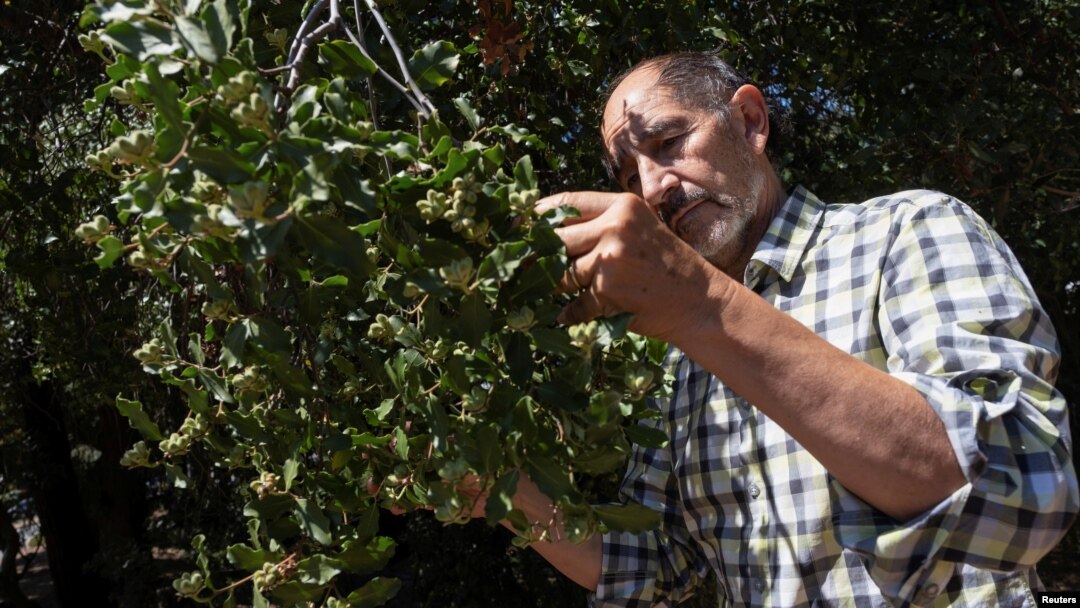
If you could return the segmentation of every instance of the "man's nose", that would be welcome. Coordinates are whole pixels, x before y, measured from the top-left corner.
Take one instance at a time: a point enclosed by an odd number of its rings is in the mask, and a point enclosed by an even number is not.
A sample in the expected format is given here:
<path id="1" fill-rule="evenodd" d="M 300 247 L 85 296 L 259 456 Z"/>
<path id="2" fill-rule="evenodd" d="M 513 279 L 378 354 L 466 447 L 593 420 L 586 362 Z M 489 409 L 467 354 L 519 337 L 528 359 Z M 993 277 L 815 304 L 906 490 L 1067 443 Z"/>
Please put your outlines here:
<path id="1" fill-rule="evenodd" d="M 638 163 L 638 172 L 641 188 L 641 195 L 650 206 L 657 206 L 665 202 L 678 187 L 679 183 L 677 177 L 668 165 L 642 156 Z"/>

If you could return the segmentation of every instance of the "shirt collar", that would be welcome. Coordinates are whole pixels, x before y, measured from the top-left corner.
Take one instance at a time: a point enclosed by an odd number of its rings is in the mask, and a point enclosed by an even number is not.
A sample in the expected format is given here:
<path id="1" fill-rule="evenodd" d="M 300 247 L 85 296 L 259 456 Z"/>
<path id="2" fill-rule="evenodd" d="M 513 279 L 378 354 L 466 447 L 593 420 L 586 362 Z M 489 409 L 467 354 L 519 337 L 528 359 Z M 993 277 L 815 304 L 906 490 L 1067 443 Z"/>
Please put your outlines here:
<path id="1" fill-rule="evenodd" d="M 744 276 L 744 284 L 751 288 L 765 276 L 765 267 L 773 268 L 786 282 L 791 280 L 802 259 L 811 239 L 824 215 L 825 204 L 802 186 L 797 186 L 780 208 L 747 265 Z"/>

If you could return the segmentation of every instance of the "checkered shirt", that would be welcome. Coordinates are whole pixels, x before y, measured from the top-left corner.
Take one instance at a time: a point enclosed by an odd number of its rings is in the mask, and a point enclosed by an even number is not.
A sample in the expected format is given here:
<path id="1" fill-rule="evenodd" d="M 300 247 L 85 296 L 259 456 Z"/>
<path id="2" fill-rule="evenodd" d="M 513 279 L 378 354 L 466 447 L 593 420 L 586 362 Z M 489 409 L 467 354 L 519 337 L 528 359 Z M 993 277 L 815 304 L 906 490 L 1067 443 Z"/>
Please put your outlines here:
<path id="1" fill-rule="evenodd" d="M 1056 335 L 1013 254 L 985 222 L 963 203 L 934 191 L 909 191 L 855 205 L 827 205 L 799 187 L 778 212 L 745 272 L 745 285 L 837 347 L 913 386 L 939 414 L 968 483 L 929 511 L 907 522 L 893 520 L 847 491 L 783 429 L 679 351 L 668 352 L 673 397 L 655 403 L 662 416 L 651 423 L 669 435 L 665 449 L 635 449 L 621 489 L 623 499 L 643 504 L 663 514 L 661 530 L 644 534 L 604 534 L 603 572 L 593 606 L 673 606 L 688 597 L 710 569 L 717 574 L 720 605 L 793 607 L 814 606 L 1035 606 L 1032 591 L 1042 587 L 1032 565 L 1061 539 L 1079 507 L 1077 480 L 1071 462 L 1066 403 L 1053 386 L 1059 363 Z"/>

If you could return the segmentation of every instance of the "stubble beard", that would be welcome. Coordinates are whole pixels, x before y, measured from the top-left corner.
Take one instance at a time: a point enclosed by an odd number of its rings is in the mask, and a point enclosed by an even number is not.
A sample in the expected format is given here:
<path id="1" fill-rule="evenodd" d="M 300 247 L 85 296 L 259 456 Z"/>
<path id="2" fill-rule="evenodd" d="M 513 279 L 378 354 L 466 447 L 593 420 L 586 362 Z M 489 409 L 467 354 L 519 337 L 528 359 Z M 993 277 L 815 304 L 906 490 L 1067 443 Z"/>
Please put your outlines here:
<path id="1" fill-rule="evenodd" d="M 660 209 L 661 217 L 671 230 L 717 268 L 730 274 L 733 264 L 737 263 L 744 253 L 744 248 L 755 245 L 750 243 L 753 222 L 766 177 L 760 172 L 753 171 L 753 159 L 748 150 L 740 147 L 739 152 L 743 173 L 738 181 L 746 185 L 744 192 L 738 195 L 728 194 L 696 188 L 678 194 Z M 672 225 L 672 217 L 683 207 L 699 201 L 704 205 L 713 204 L 725 209 L 721 212 L 725 217 L 716 217 L 705 212 L 700 216 L 689 215 L 681 219 L 677 226 Z"/>

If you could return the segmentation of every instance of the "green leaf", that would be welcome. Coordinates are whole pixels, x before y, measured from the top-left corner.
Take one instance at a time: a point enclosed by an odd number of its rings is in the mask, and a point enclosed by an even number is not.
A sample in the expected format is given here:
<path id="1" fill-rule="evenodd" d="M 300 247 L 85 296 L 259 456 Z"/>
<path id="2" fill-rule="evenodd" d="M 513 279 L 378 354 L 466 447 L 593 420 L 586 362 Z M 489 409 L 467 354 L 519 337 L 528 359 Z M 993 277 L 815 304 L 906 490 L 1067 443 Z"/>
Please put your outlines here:
<path id="1" fill-rule="evenodd" d="M 423 412 L 427 420 L 430 430 L 433 448 L 437 452 L 442 453 L 446 451 L 448 447 L 449 419 L 443 406 L 439 401 L 432 396 L 427 399 L 421 401 L 418 405 Z"/>
<path id="2" fill-rule="evenodd" d="M 974 157 L 986 164 L 995 165 L 1000 164 L 997 158 L 989 153 L 973 141 L 967 141 L 966 144 L 969 150 Z"/>
<path id="3" fill-rule="evenodd" d="M 515 332 L 506 339 L 502 341 L 508 374 L 512 382 L 521 387 L 525 388 L 532 379 L 534 364 L 528 338 L 523 334 Z"/>
<path id="4" fill-rule="evenodd" d="M 102 252 L 93 259 L 101 269 L 110 268 L 118 258 L 122 256 L 124 252 L 124 243 L 118 238 L 112 235 L 108 235 L 97 242 L 96 245 Z"/>
<path id="5" fill-rule="evenodd" d="M 472 130 L 477 131 L 480 127 L 482 122 L 476 111 L 465 97 L 458 97 L 453 100 L 453 102 L 465 118 Z"/>
<path id="6" fill-rule="evenodd" d="M 504 519 L 512 508 L 512 498 L 516 491 L 516 487 L 520 477 L 518 470 L 513 469 L 498 478 L 489 492 L 485 508 L 485 518 L 490 523 L 496 523 Z"/>
<path id="7" fill-rule="evenodd" d="M 244 320 L 243 324 L 246 328 L 246 335 L 249 342 L 274 358 L 285 358 L 291 354 L 291 336 L 277 321 L 264 317 L 253 317 Z"/>
<path id="8" fill-rule="evenodd" d="M 318 506 L 314 501 L 302 498 L 295 498 L 296 507 L 294 511 L 303 531 L 311 538 L 322 545 L 331 545 L 333 541 L 330 532 L 331 524 L 325 513 Z"/>
<path id="9" fill-rule="evenodd" d="M 344 564 L 346 570 L 352 575 L 363 576 L 381 570 L 395 554 L 396 544 L 392 538 L 379 536 L 372 539 L 366 543 L 358 541 L 350 541 L 345 543 L 343 551 L 335 558 Z"/>
<path id="10" fill-rule="evenodd" d="M 253 608 L 272 608 L 271 604 L 265 597 L 265 596 L 256 589 L 252 588 L 252 604 Z"/>
<path id="11" fill-rule="evenodd" d="M 477 347 L 481 346 L 482 340 L 489 330 L 491 325 L 492 319 L 490 312 L 484 302 L 483 298 L 477 292 L 465 297 L 461 305 L 460 322 L 458 326 L 462 340 L 471 346 Z"/>
<path id="12" fill-rule="evenodd" d="M 298 580 L 292 580 L 287 582 L 276 585 L 270 593 L 271 597 L 276 600 L 275 605 L 282 606 L 311 605 L 308 603 L 326 594 L 324 586 L 310 583 L 304 583 Z"/>
<path id="13" fill-rule="evenodd" d="M 201 336 L 194 332 L 189 334 L 188 352 L 191 356 L 195 364 L 202 366 L 205 362 L 205 356 L 201 342 Z"/>
<path id="14" fill-rule="evenodd" d="M 223 379 L 214 372 L 199 368 L 197 371 L 197 376 L 210 393 L 214 395 L 217 399 L 226 403 L 233 403 L 234 399 L 227 387 Z"/>
<path id="15" fill-rule="evenodd" d="M 527 301 L 548 296 L 552 293 L 565 271 L 566 263 L 557 257 L 546 257 L 538 260 L 523 271 L 512 284 L 511 298 L 520 301 Z"/>
<path id="16" fill-rule="evenodd" d="M 395 443 L 394 441 L 395 452 L 402 461 L 407 461 L 408 457 L 409 447 L 408 438 L 404 431 L 400 427 L 396 427 L 394 430 Z"/>
<path id="17" fill-rule="evenodd" d="M 154 56 L 169 55 L 180 48 L 180 44 L 175 38 L 172 30 L 159 22 L 149 20 L 125 21 L 114 22 L 107 26 L 100 36 L 110 43 L 120 51 L 132 56 L 141 61 Z"/>
<path id="18" fill-rule="evenodd" d="M 502 463 L 502 445 L 498 425 L 489 423 L 479 425 L 473 428 L 470 437 L 473 443 L 469 461 L 480 474 L 495 472 Z"/>
<path id="19" fill-rule="evenodd" d="M 627 333 L 627 327 L 633 315 L 629 313 L 621 313 L 611 317 L 605 317 L 597 319 L 598 327 L 598 343 L 602 346 L 608 346 L 615 340 L 622 339 Z"/>
<path id="20" fill-rule="evenodd" d="M 609 505 L 595 506 L 594 511 L 598 517 L 609 529 L 622 532 L 639 533 L 655 529 L 660 525 L 661 517 L 659 513 L 638 503 L 630 503 L 623 505 Z"/>
<path id="21" fill-rule="evenodd" d="M 220 58 L 228 53 L 236 28 L 236 17 L 240 16 L 236 4 L 236 0 L 215 0 L 206 6 L 201 15 L 204 26 L 215 52 Z"/>
<path id="22" fill-rule="evenodd" d="M 543 456 L 532 456 L 527 461 L 528 470 L 530 479 L 550 498 L 557 499 L 575 494 L 573 484 L 564 468 L 550 458 Z"/>
<path id="23" fill-rule="evenodd" d="M 456 70 L 460 57 L 455 46 L 447 41 L 436 41 L 415 52 L 408 63 L 409 71 L 421 89 L 431 89 L 443 85 L 452 79 Z"/>
<path id="24" fill-rule="evenodd" d="M 515 180 L 519 187 L 526 190 L 536 188 L 536 179 L 531 158 L 529 155 L 523 155 L 516 163 L 514 169 L 514 174 Z"/>
<path id="25" fill-rule="evenodd" d="M 614 472 L 622 467 L 626 460 L 627 456 L 626 452 L 620 449 L 615 445 L 604 445 L 595 449 L 576 456 L 574 460 L 575 470 L 584 473 L 600 475 Z"/>
<path id="26" fill-rule="evenodd" d="M 231 325 L 222 342 L 222 347 L 220 360 L 228 370 L 242 364 L 244 348 L 247 338 L 247 325 L 246 321 L 237 323 Z"/>
<path id="27" fill-rule="evenodd" d="M 208 147 L 203 146 L 190 148 L 186 153 L 195 168 L 223 184 L 233 184 L 245 181 L 255 176 L 255 167 L 235 153 L 222 148 Z"/>
<path id="28" fill-rule="evenodd" d="M 290 216 L 269 226 L 258 225 L 254 220 L 245 220 L 245 226 L 249 228 L 242 235 L 241 243 L 243 243 L 242 254 L 245 262 L 257 262 L 276 255 L 284 243 L 293 222 L 294 217 Z"/>
<path id="29" fill-rule="evenodd" d="M 367 243 L 366 239 L 335 218 L 319 216 L 297 218 L 296 231 L 305 247 L 319 260 L 349 273 L 353 279 L 363 281 L 375 268 L 366 255 Z"/>
<path id="30" fill-rule="evenodd" d="M 527 244 L 520 241 L 506 243 L 501 243 L 495 246 L 481 262 L 478 271 L 478 276 L 482 279 L 488 279 L 498 281 L 508 281 L 525 260 L 530 250 Z"/>
<path id="31" fill-rule="evenodd" d="M 320 554 L 316 554 L 297 563 L 296 575 L 300 583 L 322 585 L 326 585 L 334 577 L 342 571 L 343 562 Z"/>
<path id="32" fill-rule="evenodd" d="M 274 553 L 264 549 L 256 549 L 244 544 L 235 544 L 228 547 L 226 551 L 226 556 L 229 562 L 238 568 L 251 572 L 259 570 L 264 563 L 277 560 L 277 556 Z"/>
<path id="33" fill-rule="evenodd" d="M 319 57 L 321 61 L 330 72 L 336 76 L 342 76 L 352 79 L 365 78 L 378 72 L 378 65 L 371 59 L 363 54 L 358 47 L 346 40 L 334 40 L 319 45 Z"/>
<path id="34" fill-rule="evenodd" d="M 286 491 L 290 490 L 293 482 L 298 475 L 300 462 L 294 458 L 288 458 L 283 465 L 283 479 Z"/>
<path id="35" fill-rule="evenodd" d="M 198 389 L 193 379 L 180 379 L 175 377 L 167 370 L 163 369 L 161 372 L 161 377 L 164 382 L 179 387 L 184 394 L 188 397 L 188 402 L 189 408 L 193 411 L 204 415 L 209 414 L 208 397 L 207 391 Z"/>
<path id="36" fill-rule="evenodd" d="M 359 589 L 349 594 L 345 599 L 354 608 L 373 608 L 384 604 L 396 595 L 401 586 L 401 582 L 397 579 L 391 578 L 375 577 Z"/>
<path id="37" fill-rule="evenodd" d="M 292 496 L 285 494 L 271 494 L 261 498 L 250 501 L 244 506 L 243 514 L 248 517 L 256 517 L 264 521 L 272 521 L 282 516 L 295 506 L 295 504 Z"/>
<path id="38" fill-rule="evenodd" d="M 159 427 L 154 423 L 144 411 L 141 402 L 129 400 L 116 396 L 116 406 L 120 413 L 127 418 L 131 427 L 139 431 L 142 436 L 150 440 L 159 441 L 164 438 L 160 431 Z"/>
<path id="39" fill-rule="evenodd" d="M 628 439 L 637 444 L 649 448 L 662 448 L 666 446 L 669 440 L 668 434 L 658 429 L 652 427 L 641 425 L 634 425 L 626 427 L 625 432 Z"/>
<path id="40" fill-rule="evenodd" d="M 588 394 L 577 389 L 563 378 L 557 378 L 551 381 L 535 385 L 535 395 L 541 402 L 550 407 L 575 412 L 583 410 L 588 406 L 589 400 Z"/>
<path id="41" fill-rule="evenodd" d="M 212 40 L 210 35 L 206 30 L 202 21 L 191 17 L 179 16 L 175 21 L 180 39 L 190 51 L 192 56 L 210 64 L 216 64 L 220 59 L 221 55 Z"/>

